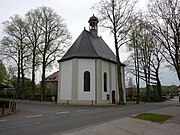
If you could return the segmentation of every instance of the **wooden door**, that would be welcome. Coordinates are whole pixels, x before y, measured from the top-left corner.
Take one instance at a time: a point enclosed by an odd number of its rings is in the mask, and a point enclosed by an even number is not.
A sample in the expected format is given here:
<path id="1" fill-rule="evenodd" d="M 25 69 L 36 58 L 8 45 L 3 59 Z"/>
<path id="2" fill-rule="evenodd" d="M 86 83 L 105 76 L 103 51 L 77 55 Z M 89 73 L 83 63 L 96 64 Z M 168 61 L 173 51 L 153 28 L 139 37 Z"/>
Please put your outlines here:
<path id="1" fill-rule="evenodd" d="M 115 91 L 113 89 L 112 94 L 112 104 L 115 104 L 116 103 L 115 98 Z"/>

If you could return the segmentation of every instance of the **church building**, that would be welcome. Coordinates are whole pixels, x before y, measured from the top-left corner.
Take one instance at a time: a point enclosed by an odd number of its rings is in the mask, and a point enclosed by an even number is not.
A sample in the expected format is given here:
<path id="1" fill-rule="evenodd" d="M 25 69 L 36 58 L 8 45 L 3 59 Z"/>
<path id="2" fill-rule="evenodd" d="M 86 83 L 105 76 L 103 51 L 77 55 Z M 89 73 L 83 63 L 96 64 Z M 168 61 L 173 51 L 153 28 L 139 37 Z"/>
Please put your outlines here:
<path id="1" fill-rule="evenodd" d="M 57 102 L 65 103 L 80 104 L 92 104 L 90 103 L 99 104 L 113 104 L 117 103 L 119 97 L 118 90 L 117 73 L 116 56 L 112 51 L 107 45 L 102 38 L 98 36 L 98 18 L 93 15 L 89 20 L 89 31 L 85 29 L 82 32 L 67 52 L 59 61 L 58 59 L 59 67 L 59 74 L 60 74 L 58 82 L 58 93 Z M 125 88 L 124 69 L 125 65 L 122 64 L 122 78 L 123 82 L 124 98 L 125 96 Z"/>

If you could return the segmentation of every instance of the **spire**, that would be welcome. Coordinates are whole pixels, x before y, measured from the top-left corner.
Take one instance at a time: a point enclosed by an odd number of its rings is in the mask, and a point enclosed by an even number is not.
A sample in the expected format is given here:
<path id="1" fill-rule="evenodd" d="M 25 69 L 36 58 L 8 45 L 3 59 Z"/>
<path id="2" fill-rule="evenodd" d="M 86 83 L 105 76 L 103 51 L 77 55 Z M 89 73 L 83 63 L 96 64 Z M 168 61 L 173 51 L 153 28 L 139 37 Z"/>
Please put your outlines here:
<path id="1" fill-rule="evenodd" d="M 98 18 L 94 16 L 94 13 L 93 16 L 89 18 L 89 22 L 88 20 L 89 26 L 89 31 L 95 36 L 99 35 L 98 34 L 98 24 L 97 26 L 98 22 Z"/>

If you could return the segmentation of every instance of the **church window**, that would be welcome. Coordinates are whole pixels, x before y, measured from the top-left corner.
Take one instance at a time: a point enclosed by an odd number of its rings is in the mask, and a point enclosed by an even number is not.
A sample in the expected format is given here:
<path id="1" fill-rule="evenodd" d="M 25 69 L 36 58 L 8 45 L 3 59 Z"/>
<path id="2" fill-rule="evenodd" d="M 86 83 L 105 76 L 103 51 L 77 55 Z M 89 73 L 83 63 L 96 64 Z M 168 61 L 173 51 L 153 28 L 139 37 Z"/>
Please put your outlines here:
<path id="1" fill-rule="evenodd" d="M 85 92 L 89 92 L 90 90 L 90 72 L 89 71 L 85 71 L 84 74 L 84 90 Z"/>
<path id="2" fill-rule="evenodd" d="M 104 92 L 107 92 L 107 73 L 105 71 L 104 76 Z"/>

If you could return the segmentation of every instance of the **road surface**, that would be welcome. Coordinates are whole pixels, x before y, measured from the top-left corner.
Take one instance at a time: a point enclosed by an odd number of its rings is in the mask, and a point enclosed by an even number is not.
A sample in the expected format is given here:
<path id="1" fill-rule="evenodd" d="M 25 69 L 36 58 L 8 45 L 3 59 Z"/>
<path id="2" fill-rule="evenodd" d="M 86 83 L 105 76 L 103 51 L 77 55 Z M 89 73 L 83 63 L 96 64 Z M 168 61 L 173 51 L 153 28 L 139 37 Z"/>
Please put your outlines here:
<path id="1" fill-rule="evenodd" d="M 179 101 L 167 101 L 160 103 L 148 103 L 137 105 L 124 106 L 114 107 L 95 107 L 73 106 L 65 106 L 53 104 L 43 104 L 27 102 L 18 102 L 17 104 L 18 112 L 10 116 L 0 118 L 0 135 L 52 135 L 57 133 L 61 133 L 73 130 L 74 129 L 86 127 L 92 125 L 106 122 L 131 116 L 140 113 L 152 110 L 171 106 L 176 105 Z"/>

